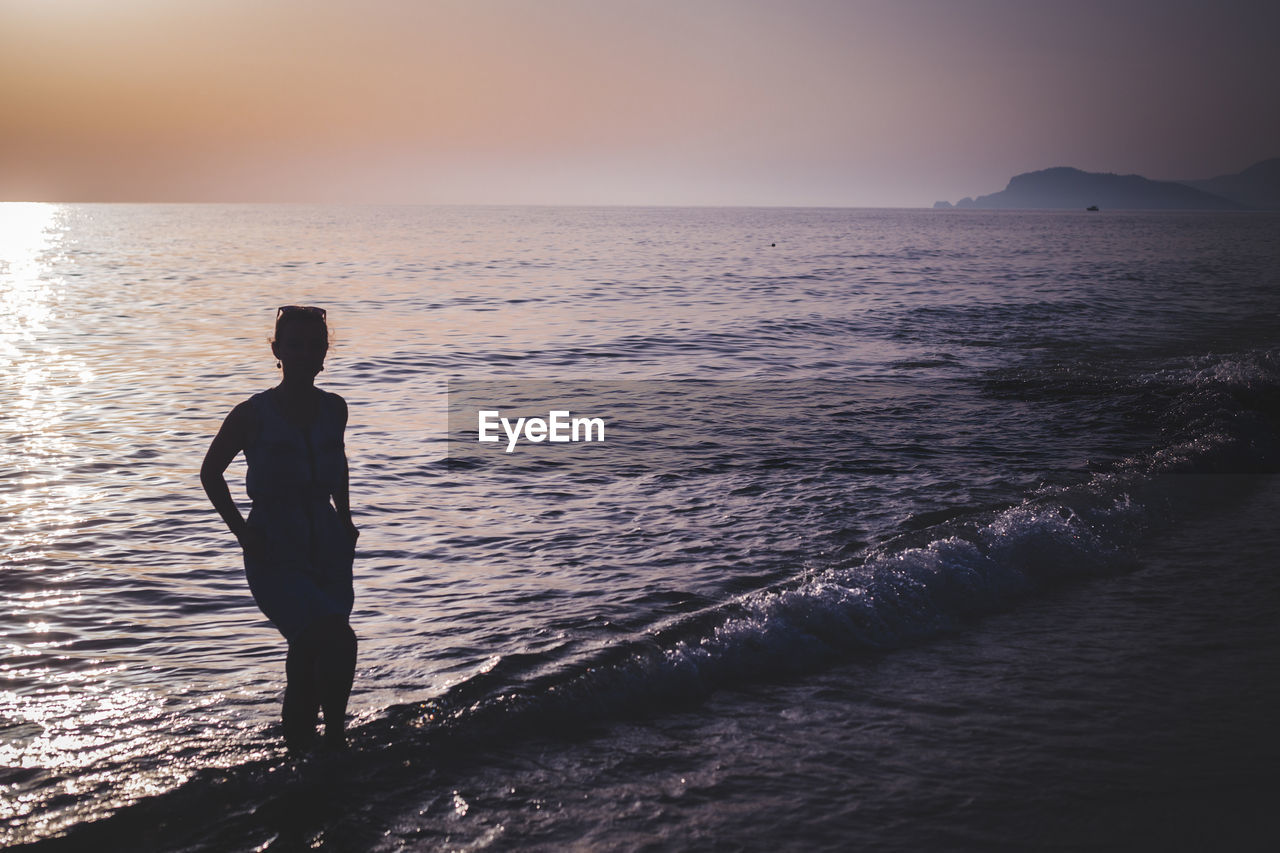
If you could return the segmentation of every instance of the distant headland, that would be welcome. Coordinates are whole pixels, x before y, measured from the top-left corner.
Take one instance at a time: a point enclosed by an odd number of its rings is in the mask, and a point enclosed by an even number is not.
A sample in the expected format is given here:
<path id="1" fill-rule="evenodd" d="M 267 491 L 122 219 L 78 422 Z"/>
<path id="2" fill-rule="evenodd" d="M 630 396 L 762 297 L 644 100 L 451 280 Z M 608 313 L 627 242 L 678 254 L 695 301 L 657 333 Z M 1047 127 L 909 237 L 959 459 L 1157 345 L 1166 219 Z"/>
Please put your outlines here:
<path id="1" fill-rule="evenodd" d="M 1108 173 L 1092 173 L 1069 167 L 1057 167 L 1020 174 L 1012 178 L 1004 190 L 975 198 L 964 198 L 954 205 L 945 201 L 935 202 L 934 209 L 1092 209 L 1195 210 L 1280 210 L 1280 158 L 1271 158 L 1238 173 L 1214 178 L 1182 181 L 1156 181 L 1137 175 L 1119 175 Z"/>

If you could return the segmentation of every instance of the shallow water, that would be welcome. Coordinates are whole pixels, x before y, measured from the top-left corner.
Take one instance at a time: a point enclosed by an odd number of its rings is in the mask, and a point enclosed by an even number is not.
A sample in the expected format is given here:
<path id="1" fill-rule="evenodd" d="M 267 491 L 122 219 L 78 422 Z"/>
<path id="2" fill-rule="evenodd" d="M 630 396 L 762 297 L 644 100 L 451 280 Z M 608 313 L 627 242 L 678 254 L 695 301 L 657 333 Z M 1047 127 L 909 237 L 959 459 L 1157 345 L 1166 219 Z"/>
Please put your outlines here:
<path id="1" fill-rule="evenodd" d="M 836 846 L 851 838 L 876 848 L 1091 843 L 1130 838 L 1121 819 L 1036 836 L 1056 814 L 1114 813 L 1144 790 L 1160 804 L 1197 792 L 1213 816 L 1257 796 L 1274 706 L 1276 639 L 1256 613 L 1275 604 L 1275 533 L 1258 519 L 1278 457 L 1280 222 L 1272 215 L 775 210 L 2 205 L 0 490 L 4 656 L 0 697 L 0 837 L 11 844 L 68 832 L 81 841 L 146 832 L 153 847 L 252 847 L 271 841 L 364 846 Z M 276 304 L 324 304 L 336 338 L 320 384 L 348 398 L 353 501 L 362 530 L 352 622 L 361 638 L 350 755 L 293 763 L 282 754 L 277 723 L 284 644 L 248 598 L 238 554 L 194 476 L 210 437 L 233 404 L 277 380 L 267 341 Z M 506 407 L 570 400 L 609 416 L 606 443 L 503 447 L 474 443 L 462 402 L 487 396 Z M 1225 738 L 1223 750 L 1178 747 L 1180 726 L 1200 745 Z M 294 803 L 343 802 L 312 817 Z M 1184 779 L 1183 790 L 1149 790 L 1162 778 Z M 242 497 L 242 463 L 227 478 Z"/>

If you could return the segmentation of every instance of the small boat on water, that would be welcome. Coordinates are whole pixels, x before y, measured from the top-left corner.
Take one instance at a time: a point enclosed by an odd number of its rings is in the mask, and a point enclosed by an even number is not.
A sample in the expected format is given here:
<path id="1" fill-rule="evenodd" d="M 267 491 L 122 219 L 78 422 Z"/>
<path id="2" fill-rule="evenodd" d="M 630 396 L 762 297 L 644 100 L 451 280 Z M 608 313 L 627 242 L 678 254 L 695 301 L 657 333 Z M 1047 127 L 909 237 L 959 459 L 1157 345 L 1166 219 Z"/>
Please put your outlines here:
<path id="1" fill-rule="evenodd" d="M 1086 210 L 1092 212 L 1097 212 L 1100 208 L 1096 205 L 1092 205 L 1088 207 L 1087 206 Z"/>

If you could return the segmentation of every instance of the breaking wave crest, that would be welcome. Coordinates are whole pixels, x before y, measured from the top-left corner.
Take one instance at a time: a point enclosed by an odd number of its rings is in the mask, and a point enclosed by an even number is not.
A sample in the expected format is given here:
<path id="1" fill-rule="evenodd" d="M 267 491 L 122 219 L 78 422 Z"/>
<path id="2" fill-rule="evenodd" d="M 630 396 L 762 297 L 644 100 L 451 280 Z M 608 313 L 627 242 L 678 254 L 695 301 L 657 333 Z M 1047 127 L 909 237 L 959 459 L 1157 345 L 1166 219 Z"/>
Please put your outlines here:
<path id="1" fill-rule="evenodd" d="M 686 616 L 552 673 L 503 687 L 481 676 L 436 700 L 391 708 L 384 723 L 457 737 L 471 733 L 488 740 L 499 733 L 576 726 L 586 719 L 647 712 L 698 698 L 725 685 L 811 671 L 860 653 L 889 651 L 955 629 L 966 620 L 1011 606 L 1016 600 L 1052 584 L 1128 570 L 1140 564 L 1139 547 L 1145 534 L 1196 513 L 1204 476 L 1273 473 L 1280 461 L 1280 358 L 1274 350 L 1232 357 L 1205 357 L 1129 380 L 1135 404 L 1156 408 L 1162 439 L 1158 447 L 1118 461 L 1078 484 L 1044 488 L 1003 509 L 957 518 L 883 543 L 851 564 L 809 573 Z"/>

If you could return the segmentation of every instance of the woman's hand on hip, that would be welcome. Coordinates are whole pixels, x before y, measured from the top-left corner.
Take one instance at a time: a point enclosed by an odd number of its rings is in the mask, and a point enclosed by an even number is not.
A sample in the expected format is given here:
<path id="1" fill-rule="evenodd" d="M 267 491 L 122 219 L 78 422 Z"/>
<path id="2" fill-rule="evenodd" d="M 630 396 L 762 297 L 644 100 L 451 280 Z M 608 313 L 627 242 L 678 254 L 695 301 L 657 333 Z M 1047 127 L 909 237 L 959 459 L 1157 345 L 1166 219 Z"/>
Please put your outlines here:
<path id="1" fill-rule="evenodd" d="M 244 531 L 236 536 L 246 557 L 259 560 L 264 559 L 268 556 L 269 544 L 264 534 L 259 530 L 247 526 Z"/>

